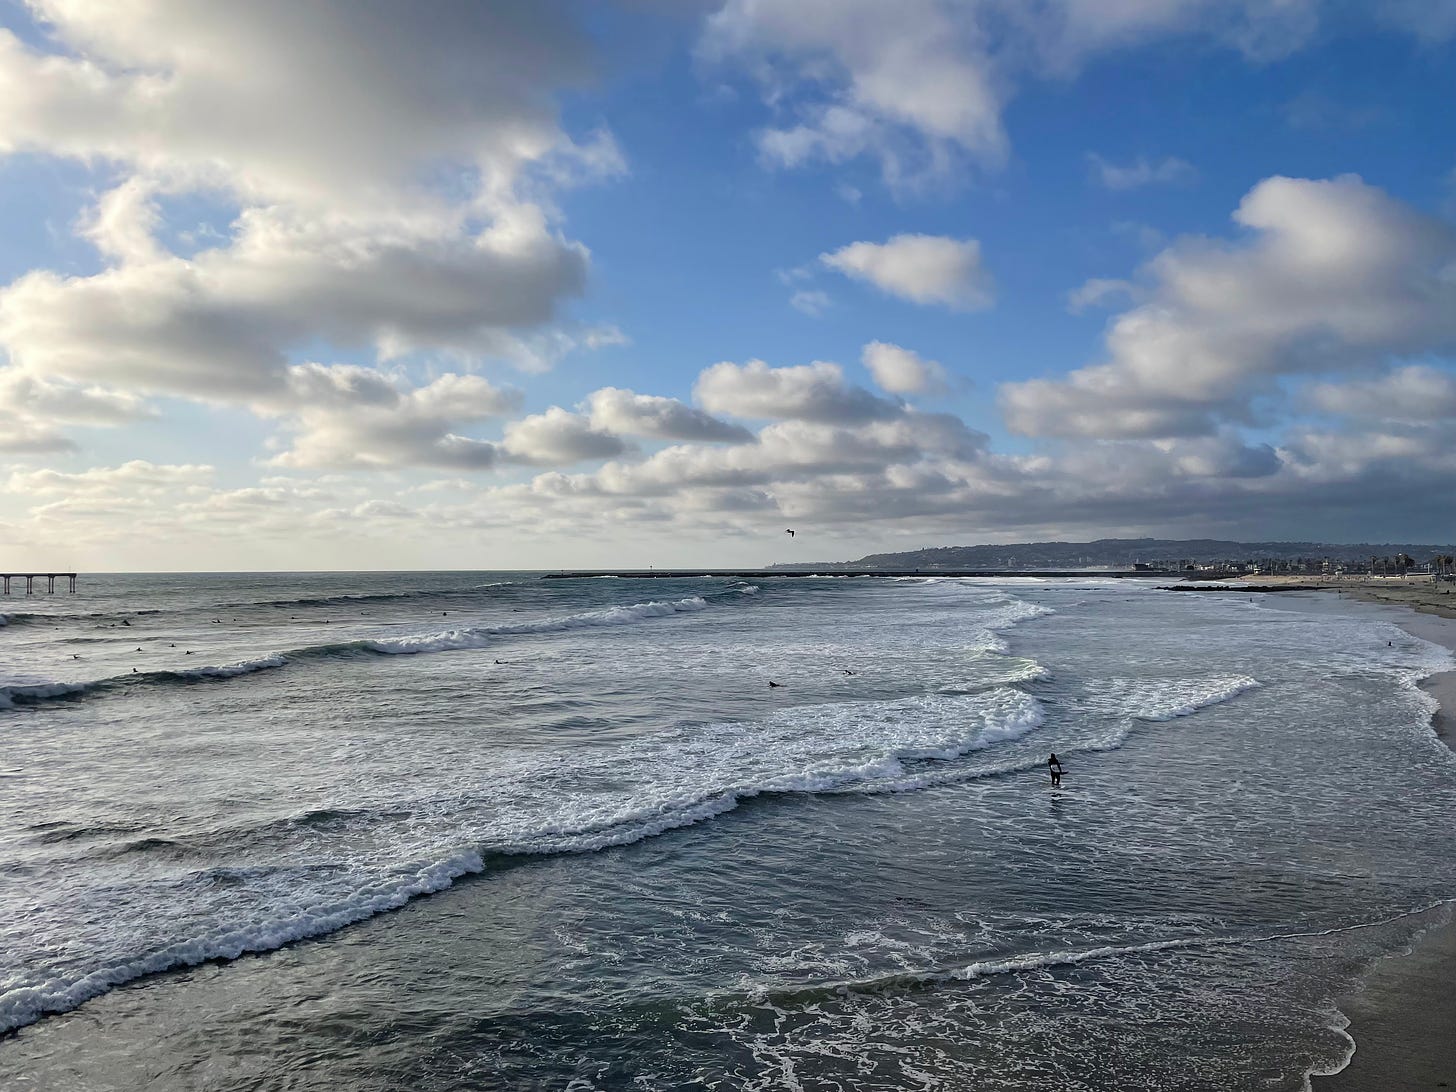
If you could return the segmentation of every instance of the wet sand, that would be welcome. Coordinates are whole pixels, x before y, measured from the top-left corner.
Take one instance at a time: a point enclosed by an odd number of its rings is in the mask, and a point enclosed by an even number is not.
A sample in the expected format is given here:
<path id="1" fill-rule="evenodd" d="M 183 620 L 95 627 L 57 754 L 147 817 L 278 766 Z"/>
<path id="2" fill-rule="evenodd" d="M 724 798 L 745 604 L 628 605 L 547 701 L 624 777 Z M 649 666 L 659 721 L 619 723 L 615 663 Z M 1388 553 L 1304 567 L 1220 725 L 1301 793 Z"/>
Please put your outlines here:
<path id="1" fill-rule="evenodd" d="M 1417 941 L 1410 952 L 1384 959 L 1373 968 L 1355 992 L 1338 1000 L 1340 1009 L 1349 1017 L 1355 1051 L 1347 1067 L 1336 1075 L 1311 1078 L 1313 1092 L 1402 1092 L 1456 1087 L 1456 955 L 1456 925 L 1449 910 Z M 1422 587 L 1392 579 L 1343 583 L 1341 592 L 1374 602 L 1402 605 L 1418 611 L 1399 622 L 1412 635 L 1456 649 L 1456 592 L 1437 591 L 1426 581 Z M 1448 672 L 1425 679 L 1422 686 L 1442 704 L 1432 723 L 1438 735 L 1451 747 L 1456 726 L 1456 672 Z"/>
<path id="2" fill-rule="evenodd" d="M 1456 620 L 1456 584 L 1446 580 L 1435 586 L 1429 576 L 1387 577 L 1349 576 L 1256 576 L 1222 582 L 1228 587 L 1237 588 L 1242 584 L 1255 585 L 1262 589 L 1289 588 L 1318 588 L 1370 602 L 1409 607 L 1418 612 Z M 1426 637 L 1439 643 L 1449 644 L 1449 639 Z"/>

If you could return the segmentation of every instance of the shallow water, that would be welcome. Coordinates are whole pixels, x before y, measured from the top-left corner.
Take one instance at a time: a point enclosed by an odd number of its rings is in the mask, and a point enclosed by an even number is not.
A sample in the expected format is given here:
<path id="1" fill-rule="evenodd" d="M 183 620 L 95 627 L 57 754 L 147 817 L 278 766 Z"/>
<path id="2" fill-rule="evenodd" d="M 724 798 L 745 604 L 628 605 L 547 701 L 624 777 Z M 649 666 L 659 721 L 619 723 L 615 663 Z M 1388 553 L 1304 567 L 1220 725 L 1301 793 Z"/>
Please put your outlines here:
<path id="1" fill-rule="evenodd" d="M 1456 870 L 1443 853 L 1456 794 L 1456 760 L 1430 733 L 1431 702 L 1414 684 L 1451 657 L 1358 605 L 1165 594 L 1134 581 L 780 579 L 543 581 L 530 574 L 435 574 L 91 578 L 78 596 L 0 603 L 0 820 L 0 1028 L 0 1069 L 20 1087 L 299 1088 L 1301 1088 L 1308 1068 L 1335 1065 L 1348 1049 L 1329 1000 L 1372 956 L 1403 944 L 1456 889 Z M 1068 767 L 1063 790 L 1049 790 L 1044 763 L 1055 750 Z"/>

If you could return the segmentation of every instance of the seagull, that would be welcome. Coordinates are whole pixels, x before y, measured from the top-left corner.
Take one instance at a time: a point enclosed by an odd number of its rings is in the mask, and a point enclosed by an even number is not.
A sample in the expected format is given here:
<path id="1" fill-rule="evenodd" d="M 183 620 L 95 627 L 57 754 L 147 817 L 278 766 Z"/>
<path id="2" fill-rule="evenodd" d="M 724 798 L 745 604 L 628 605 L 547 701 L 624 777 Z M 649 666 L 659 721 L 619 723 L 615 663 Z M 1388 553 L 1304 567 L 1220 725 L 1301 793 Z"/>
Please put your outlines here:
<path id="1" fill-rule="evenodd" d="M 791 537 L 794 537 L 796 533 L 793 529 L 786 529 L 785 533 Z"/>

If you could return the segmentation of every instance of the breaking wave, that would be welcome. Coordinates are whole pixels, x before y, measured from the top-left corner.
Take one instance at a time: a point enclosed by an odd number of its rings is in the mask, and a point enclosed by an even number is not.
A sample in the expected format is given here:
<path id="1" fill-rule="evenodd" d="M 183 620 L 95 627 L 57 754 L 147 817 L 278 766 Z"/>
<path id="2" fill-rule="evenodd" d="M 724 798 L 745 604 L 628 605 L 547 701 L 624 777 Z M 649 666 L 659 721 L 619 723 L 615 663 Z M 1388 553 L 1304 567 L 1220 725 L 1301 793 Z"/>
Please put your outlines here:
<path id="1" fill-rule="evenodd" d="M 523 758 L 491 783 L 489 800 L 416 801 L 416 809 L 320 809 L 297 816 L 290 825 L 310 836 L 334 824 L 394 822 L 405 832 L 434 819 L 455 844 L 391 867 L 374 857 L 318 871 L 316 846 L 307 869 L 288 865 L 231 872 L 229 881 L 262 886 L 257 921 L 220 907 L 203 922 L 177 922 L 189 935 L 159 938 L 156 948 L 137 952 L 129 939 L 90 965 L 0 993 L 0 1033 L 70 1009 L 138 977 L 211 960 L 227 960 L 329 933 L 448 887 L 463 876 L 483 872 L 500 856 L 581 853 L 635 842 L 729 812 L 748 799 L 771 794 L 818 793 L 899 776 L 912 764 L 948 760 L 1019 738 L 1041 725 L 1044 713 L 1034 698 L 1010 687 L 971 697 L 925 696 L 888 702 L 846 703 L 781 710 L 758 722 L 690 725 L 630 741 L 609 752 L 587 752 L 569 760 L 576 791 L 542 791 L 563 761 L 559 756 Z M 209 880 L 216 868 L 171 881 L 181 886 Z M 306 876 L 334 876 L 342 868 L 342 886 Z M 611 794 L 590 786 L 614 784 Z M 145 839 L 132 848 L 156 848 Z"/>
<path id="2" fill-rule="evenodd" d="M 585 628 L 615 627 L 707 609 L 710 603 L 702 596 L 670 601 L 654 601 L 582 612 L 566 616 L 519 623 L 454 629 L 394 638 L 366 639 L 315 645 L 225 665 L 137 672 L 88 681 L 16 683 L 0 685 L 0 709 L 36 704 L 57 699 L 72 699 L 137 686 L 227 679 L 281 667 L 296 661 L 359 654 L 406 655 L 484 648 L 503 637 L 560 632 Z"/>

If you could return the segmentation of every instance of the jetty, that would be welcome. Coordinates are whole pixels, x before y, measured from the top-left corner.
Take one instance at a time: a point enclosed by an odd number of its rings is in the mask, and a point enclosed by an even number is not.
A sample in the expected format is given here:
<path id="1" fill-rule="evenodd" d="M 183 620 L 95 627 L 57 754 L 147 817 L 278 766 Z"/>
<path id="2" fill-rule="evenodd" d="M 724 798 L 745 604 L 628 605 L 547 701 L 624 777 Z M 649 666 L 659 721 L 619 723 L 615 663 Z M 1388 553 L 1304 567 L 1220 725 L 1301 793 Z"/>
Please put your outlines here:
<path id="1" fill-rule="evenodd" d="M 1128 578 L 1168 577 L 1168 571 L 1098 570 L 1077 569 L 1065 570 L 945 569 L 773 569 L 741 570 L 686 569 L 612 570 L 564 571 L 544 574 L 543 579 L 574 579 L 611 577 L 634 579 L 732 578 L 741 579 L 861 577 L 900 578 L 911 577 L 973 577 L 996 578 L 1020 577 L 1055 578 Z"/>
<path id="2" fill-rule="evenodd" d="M 3 582 L 3 594 L 7 596 L 11 594 L 12 581 L 26 580 L 26 595 L 33 595 L 35 581 L 44 578 L 47 582 L 47 594 L 54 594 L 57 579 L 65 578 L 68 582 L 68 591 L 75 594 L 77 583 L 77 573 L 0 573 L 0 582 Z"/>

